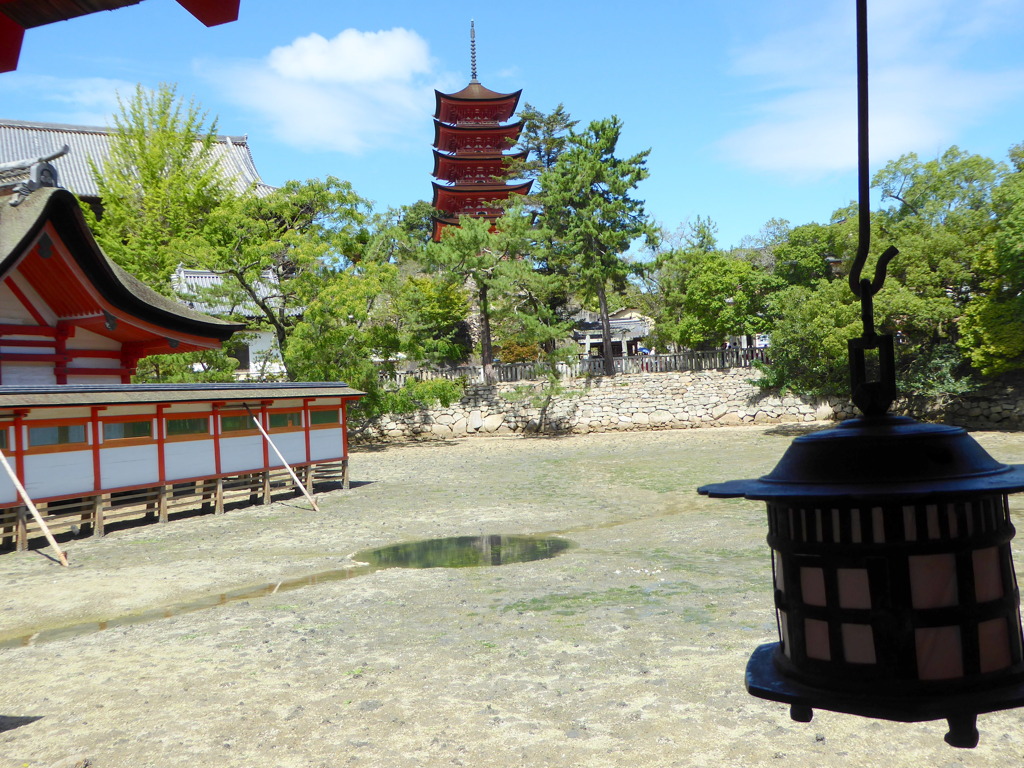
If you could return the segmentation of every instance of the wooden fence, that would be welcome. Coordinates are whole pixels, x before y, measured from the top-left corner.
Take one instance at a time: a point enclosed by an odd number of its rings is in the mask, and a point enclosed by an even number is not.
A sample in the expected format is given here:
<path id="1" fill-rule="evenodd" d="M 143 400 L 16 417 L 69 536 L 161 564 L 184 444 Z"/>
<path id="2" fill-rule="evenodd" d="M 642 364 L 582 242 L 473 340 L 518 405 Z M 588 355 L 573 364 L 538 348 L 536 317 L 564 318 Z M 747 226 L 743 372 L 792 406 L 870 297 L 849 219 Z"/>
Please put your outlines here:
<path id="1" fill-rule="evenodd" d="M 750 367 L 753 361 L 767 362 L 767 349 L 761 348 L 706 350 L 673 354 L 614 357 L 615 374 L 657 373 L 710 370 L 741 367 Z M 412 371 L 398 372 L 392 376 L 381 376 L 385 380 L 401 385 L 410 379 L 419 381 L 443 378 L 453 380 L 463 378 L 470 383 L 483 383 L 483 367 L 472 365 L 438 368 L 421 368 Z M 496 382 L 538 381 L 546 377 L 544 367 L 536 362 L 498 363 L 493 366 Z M 561 378 L 574 378 L 605 375 L 604 360 L 600 358 L 588 358 L 569 363 L 558 363 L 557 367 Z"/>

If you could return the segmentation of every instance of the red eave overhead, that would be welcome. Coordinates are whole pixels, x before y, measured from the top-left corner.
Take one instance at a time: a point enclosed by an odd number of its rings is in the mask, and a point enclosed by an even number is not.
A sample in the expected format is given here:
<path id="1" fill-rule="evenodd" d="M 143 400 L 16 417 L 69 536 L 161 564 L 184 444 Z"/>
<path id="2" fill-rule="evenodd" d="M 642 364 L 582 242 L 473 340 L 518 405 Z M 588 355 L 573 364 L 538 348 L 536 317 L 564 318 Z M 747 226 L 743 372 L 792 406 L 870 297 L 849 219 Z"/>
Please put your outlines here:
<path id="1" fill-rule="evenodd" d="M 474 152 L 500 152 L 508 150 L 517 142 L 524 124 L 519 122 L 503 126 L 454 126 L 435 120 L 434 148 L 451 153 Z"/>
<path id="2" fill-rule="evenodd" d="M 459 92 L 448 94 L 435 90 L 436 105 L 435 117 L 443 122 L 455 124 L 463 120 L 483 119 L 504 122 L 511 118 L 515 112 L 522 90 L 507 94 L 498 93 L 490 90 L 478 83 L 471 83 Z"/>
<path id="3" fill-rule="evenodd" d="M 506 161 L 511 160 L 523 160 L 527 155 L 526 151 L 510 154 L 504 154 L 448 155 L 435 150 L 433 176 L 442 180 L 456 182 L 469 178 L 478 179 L 494 184 L 494 177 L 501 176 L 506 173 Z"/>
<path id="4" fill-rule="evenodd" d="M 138 4 L 141 0 L 0 0 L 0 72 L 14 71 L 17 67 L 25 30 L 98 12 L 114 10 Z M 237 20 L 241 0 L 177 0 L 179 4 L 207 26 L 213 26 Z"/>
<path id="5" fill-rule="evenodd" d="M 128 314 L 103 299 L 77 265 L 69 261 L 60 253 L 61 249 L 53 248 L 45 259 L 36 246 L 17 265 L 14 272 L 32 288 L 59 323 L 82 328 L 126 345 L 132 344 L 150 354 L 192 351 L 217 348 L 220 344 L 219 340 L 162 328 Z"/>
<path id="6" fill-rule="evenodd" d="M 446 211 L 456 214 L 471 209 L 484 209 L 488 211 L 494 210 L 493 201 L 505 200 L 512 194 L 528 194 L 532 183 L 528 181 L 517 185 L 492 184 L 472 184 L 453 186 L 446 186 L 434 183 L 433 207 L 439 210 Z"/>

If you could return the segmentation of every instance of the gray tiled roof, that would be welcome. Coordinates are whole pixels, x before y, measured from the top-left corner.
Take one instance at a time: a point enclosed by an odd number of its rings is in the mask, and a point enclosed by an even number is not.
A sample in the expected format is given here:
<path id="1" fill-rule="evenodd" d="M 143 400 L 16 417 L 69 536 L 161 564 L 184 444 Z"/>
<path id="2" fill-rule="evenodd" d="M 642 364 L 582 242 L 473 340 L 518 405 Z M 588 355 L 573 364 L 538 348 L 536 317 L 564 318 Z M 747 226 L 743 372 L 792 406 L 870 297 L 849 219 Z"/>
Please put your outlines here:
<path id="1" fill-rule="evenodd" d="M 0 163 L 36 158 L 52 154 L 67 144 L 70 148 L 70 153 L 51 161 L 58 172 L 60 185 L 80 197 L 98 198 L 98 190 L 90 172 L 88 158 L 101 165 L 109 155 L 110 132 L 108 128 L 10 120 L 0 119 Z M 218 136 L 215 153 L 227 177 L 232 178 L 234 191 L 241 192 L 255 184 L 256 195 L 265 196 L 275 188 L 263 183 L 256 169 L 245 136 Z"/>
<path id="2" fill-rule="evenodd" d="M 201 312 L 214 315 L 239 315 L 250 318 L 259 317 L 262 313 L 251 300 L 246 299 L 238 304 L 230 304 L 227 295 L 219 298 L 217 290 L 222 285 L 223 277 L 215 272 L 198 269 L 189 269 L 179 266 L 171 277 L 172 286 L 181 300 L 191 307 Z M 281 290 L 276 277 L 268 271 L 261 281 L 254 286 L 259 298 L 279 310 L 282 303 Z M 284 307 L 285 315 L 298 316 L 302 314 L 303 309 L 295 307 Z"/>

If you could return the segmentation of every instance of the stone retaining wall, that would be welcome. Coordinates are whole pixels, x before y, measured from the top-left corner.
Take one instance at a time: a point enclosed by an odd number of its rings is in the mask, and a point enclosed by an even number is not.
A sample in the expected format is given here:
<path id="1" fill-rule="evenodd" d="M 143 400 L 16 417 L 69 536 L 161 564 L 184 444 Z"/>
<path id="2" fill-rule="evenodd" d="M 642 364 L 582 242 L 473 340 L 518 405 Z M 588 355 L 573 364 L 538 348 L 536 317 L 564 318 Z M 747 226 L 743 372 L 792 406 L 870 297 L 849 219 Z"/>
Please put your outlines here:
<path id="1" fill-rule="evenodd" d="M 835 417 L 832 407 L 807 403 L 797 398 L 764 396 L 750 381 L 757 373 L 747 368 L 711 371 L 623 375 L 576 380 L 566 383 L 562 392 L 544 407 L 541 384 L 500 384 L 491 386 L 471 385 L 458 403 L 403 416 L 389 415 L 377 419 L 360 437 L 369 441 L 423 437 L 452 438 L 475 434 L 508 434 L 542 431 L 549 434 L 639 430 L 810 421 Z"/>
<path id="2" fill-rule="evenodd" d="M 459 403 L 400 416 L 384 415 L 353 437 L 356 442 L 461 437 L 477 434 L 512 434 L 538 431 L 553 434 L 724 426 L 841 420 L 857 415 L 850 403 L 808 402 L 796 397 L 765 396 L 751 381 L 759 374 L 749 368 L 671 373 L 642 373 L 566 381 L 563 391 L 544 406 L 541 384 L 470 385 Z M 941 401 L 899 401 L 893 409 L 923 419 L 982 429 L 1024 429 L 1024 377 L 987 385 L 972 394 Z"/>

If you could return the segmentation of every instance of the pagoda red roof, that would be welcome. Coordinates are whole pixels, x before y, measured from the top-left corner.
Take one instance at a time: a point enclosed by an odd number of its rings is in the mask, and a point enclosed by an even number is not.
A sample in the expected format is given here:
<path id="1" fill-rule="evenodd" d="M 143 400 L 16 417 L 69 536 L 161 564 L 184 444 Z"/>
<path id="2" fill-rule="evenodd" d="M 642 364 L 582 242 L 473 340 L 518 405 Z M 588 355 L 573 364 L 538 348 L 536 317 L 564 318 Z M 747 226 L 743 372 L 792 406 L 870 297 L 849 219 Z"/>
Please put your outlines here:
<path id="1" fill-rule="evenodd" d="M 457 155 L 446 154 L 434 149 L 434 168 L 432 172 L 433 177 L 447 181 L 456 182 L 469 178 L 478 178 L 483 177 L 488 181 L 492 181 L 492 177 L 503 175 L 507 161 L 515 159 L 521 160 L 526 158 L 527 151 L 506 154 L 498 153 L 491 154 L 485 153 L 477 153 Z"/>
<path id="2" fill-rule="evenodd" d="M 523 127 L 523 121 L 506 125 L 463 125 L 459 126 L 447 124 L 435 119 L 435 135 L 433 144 L 436 148 L 446 152 L 473 152 L 504 151 L 510 148 L 518 139 Z"/>
<path id="3" fill-rule="evenodd" d="M 503 184 L 499 182 L 492 183 L 449 186 L 433 182 L 434 191 L 432 204 L 436 209 L 454 214 L 470 213 L 470 215 L 486 215 L 498 209 L 492 203 L 499 200 L 505 200 L 512 194 L 528 194 L 533 181 L 527 181 L 519 184 Z"/>
<path id="4" fill-rule="evenodd" d="M 498 122 L 504 122 L 510 119 L 516 110 L 522 91 L 504 94 L 493 91 L 474 81 L 460 91 L 453 93 L 435 92 L 436 103 L 435 118 L 446 123 L 455 124 L 464 120 L 488 119 Z M 486 116 L 473 118 L 474 114 Z"/>

